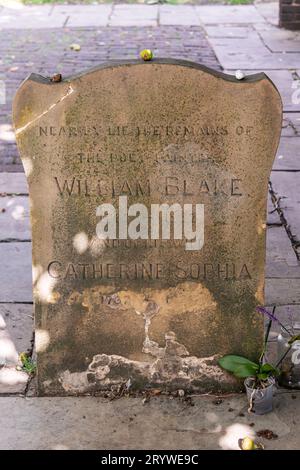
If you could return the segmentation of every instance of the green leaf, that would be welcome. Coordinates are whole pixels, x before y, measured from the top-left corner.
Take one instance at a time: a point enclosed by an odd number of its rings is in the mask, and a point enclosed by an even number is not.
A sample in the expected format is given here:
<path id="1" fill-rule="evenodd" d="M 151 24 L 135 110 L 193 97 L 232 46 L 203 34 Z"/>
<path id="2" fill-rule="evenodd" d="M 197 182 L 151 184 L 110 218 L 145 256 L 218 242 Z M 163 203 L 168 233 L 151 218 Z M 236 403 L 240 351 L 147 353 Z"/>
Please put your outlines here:
<path id="1" fill-rule="evenodd" d="M 263 374 L 267 374 L 268 376 L 272 375 L 276 375 L 275 376 L 279 374 L 279 370 L 275 367 L 268 363 L 266 363 L 261 366 L 259 373 Z"/>
<path id="2" fill-rule="evenodd" d="M 260 369 L 261 372 L 272 372 L 274 371 L 274 367 L 270 364 L 268 363 L 266 363 L 262 365 Z"/>
<path id="3" fill-rule="evenodd" d="M 237 366 L 233 373 L 234 373 L 235 376 L 239 378 L 245 378 L 256 375 L 258 371 L 258 367 L 257 365 L 247 364 L 243 364 L 245 365 L 241 365 Z"/>
<path id="4" fill-rule="evenodd" d="M 236 369 L 242 366 L 248 367 L 247 372 L 251 367 L 252 373 L 249 375 L 253 375 L 253 371 L 258 371 L 259 367 L 259 365 L 241 356 L 231 355 L 224 355 L 218 362 L 221 367 L 226 370 L 235 374 L 236 376 Z M 242 373 L 242 370 L 240 370 L 240 373 Z M 244 371 L 246 372 L 246 368 Z"/>
<path id="5" fill-rule="evenodd" d="M 257 373 L 257 378 L 260 380 L 266 380 L 269 376 L 269 374 L 267 373 L 259 373 L 258 375 Z"/>

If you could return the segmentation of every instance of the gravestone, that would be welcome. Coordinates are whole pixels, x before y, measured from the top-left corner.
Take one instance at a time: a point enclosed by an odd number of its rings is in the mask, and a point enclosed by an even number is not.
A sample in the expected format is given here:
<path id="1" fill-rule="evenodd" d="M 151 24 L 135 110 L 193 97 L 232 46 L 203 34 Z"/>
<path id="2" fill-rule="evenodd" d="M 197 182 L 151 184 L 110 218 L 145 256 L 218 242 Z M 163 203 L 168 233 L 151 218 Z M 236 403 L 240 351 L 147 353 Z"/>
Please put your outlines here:
<path id="1" fill-rule="evenodd" d="M 17 141 L 29 186 L 33 250 L 33 278 L 39 394 L 92 394 L 128 382 L 134 387 L 182 388 L 200 391 L 224 391 L 239 388 L 235 380 L 217 366 L 218 357 L 227 353 L 241 354 L 253 359 L 258 359 L 263 339 L 263 320 L 255 310 L 257 305 L 264 303 L 266 212 L 268 180 L 280 136 L 282 113 L 281 99 L 275 87 L 264 73 L 253 75 L 240 80 L 187 61 L 158 59 L 150 62 L 131 61 L 109 64 L 57 83 L 33 73 L 20 87 L 15 97 L 13 113 Z"/>

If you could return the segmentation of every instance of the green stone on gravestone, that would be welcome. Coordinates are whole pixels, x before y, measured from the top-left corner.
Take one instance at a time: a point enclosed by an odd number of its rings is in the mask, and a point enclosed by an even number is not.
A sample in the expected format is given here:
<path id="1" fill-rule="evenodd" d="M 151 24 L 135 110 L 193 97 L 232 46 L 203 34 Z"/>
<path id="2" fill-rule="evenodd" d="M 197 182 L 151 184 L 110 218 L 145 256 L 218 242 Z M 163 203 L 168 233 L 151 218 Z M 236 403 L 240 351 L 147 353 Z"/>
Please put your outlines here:
<path id="1" fill-rule="evenodd" d="M 263 340 L 263 318 L 256 313 L 256 306 L 264 303 L 266 216 L 268 180 L 279 141 L 282 117 L 282 104 L 277 89 L 264 73 L 253 75 L 241 80 L 190 62 L 164 59 L 156 59 L 150 62 L 134 61 L 108 64 L 56 83 L 34 73 L 22 83 L 14 100 L 13 115 L 17 141 L 29 186 L 33 251 L 33 282 L 39 395 L 53 395 L 95 393 L 131 381 L 133 387 L 182 388 L 201 392 L 235 390 L 241 385 L 217 366 L 218 357 L 227 353 L 245 355 L 254 361 L 259 356 Z"/>

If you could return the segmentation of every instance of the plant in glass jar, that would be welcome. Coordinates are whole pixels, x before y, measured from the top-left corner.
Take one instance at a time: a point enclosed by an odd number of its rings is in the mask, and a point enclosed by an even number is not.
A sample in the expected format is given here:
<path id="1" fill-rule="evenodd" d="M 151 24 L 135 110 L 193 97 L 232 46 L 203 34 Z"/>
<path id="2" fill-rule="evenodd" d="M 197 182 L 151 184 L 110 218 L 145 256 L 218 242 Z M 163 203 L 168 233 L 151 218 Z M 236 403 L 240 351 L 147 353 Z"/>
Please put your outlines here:
<path id="1" fill-rule="evenodd" d="M 272 313 L 263 307 L 257 307 L 257 311 L 268 318 L 268 323 L 264 340 L 263 350 L 257 363 L 250 360 L 244 357 L 235 355 L 225 355 L 219 361 L 219 365 L 224 369 L 233 374 L 238 378 L 243 379 L 246 390 L 249 403 L 249 410 L 258 414 L 264 414 L 270 412 L 273 407 L 273 393 L 276 377 L 281 375 L 280 367 L 297 341 L 300 343 L 300 335 L 292 335 L 289 331 L 278 319 L 275 315 L 275 306 Z M 265 357 L 269 335 L 273 321 L 278 323 L 282 330 L 288 337 L 288 346 L 284 349 L 275 366 L 265 361 Z M 300 362 L 300 350 L 299 353 L 299 364 Z"/>
<path id="2" fill-rule="evenodd" d="M 282 358 L 280 364 L 280 373 L 278 379 L 279 385 L 285 387 L 293 389 L 300 389 L 300 323 L 296 323 L 290 325 L 285 328 L 281 328 L 280 332 L 278 335 L 277 342 L 278 358 Z"/>

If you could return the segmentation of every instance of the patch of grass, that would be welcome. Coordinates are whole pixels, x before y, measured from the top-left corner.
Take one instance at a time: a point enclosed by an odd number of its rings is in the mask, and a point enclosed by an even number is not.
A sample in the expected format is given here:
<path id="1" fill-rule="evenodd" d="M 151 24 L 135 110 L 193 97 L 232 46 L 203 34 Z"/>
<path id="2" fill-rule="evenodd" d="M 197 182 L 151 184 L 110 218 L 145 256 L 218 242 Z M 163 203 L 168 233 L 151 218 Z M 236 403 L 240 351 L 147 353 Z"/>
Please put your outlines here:
<path id="1" fill-rule="evenodd" d="M 252 4 L 253 2 L 253 0 L 227 0 L 227 3 L 231 5 L 235 5 Z"/>
<path id="2" fill-rule="evenodd" d="M 23 353 L 20 354 L 20 358 L 22 365 L 22 370 L 26 372 L 29 375 L 34 375 L 36 371 L 36 365 L 33 361 L 27 354 L 23 352 Z"/>

